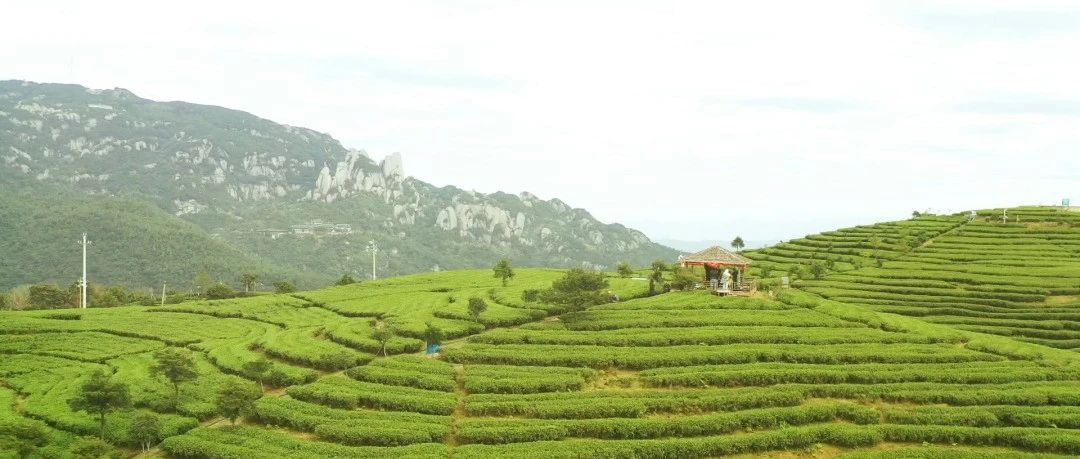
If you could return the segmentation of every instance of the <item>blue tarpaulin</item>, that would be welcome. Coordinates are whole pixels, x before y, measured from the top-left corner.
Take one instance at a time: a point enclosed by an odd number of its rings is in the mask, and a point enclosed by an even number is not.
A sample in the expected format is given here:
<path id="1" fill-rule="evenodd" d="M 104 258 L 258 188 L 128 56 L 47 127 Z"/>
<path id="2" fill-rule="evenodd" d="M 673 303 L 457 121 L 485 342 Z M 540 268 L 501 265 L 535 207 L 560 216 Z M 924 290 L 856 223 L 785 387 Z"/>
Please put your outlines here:
<path id="1" fill-rule="evenodd" d="M 440 344 L 428 344 L 427 349 L 427 354 L 432 354 L 437 353 L 440 349 Z"/>

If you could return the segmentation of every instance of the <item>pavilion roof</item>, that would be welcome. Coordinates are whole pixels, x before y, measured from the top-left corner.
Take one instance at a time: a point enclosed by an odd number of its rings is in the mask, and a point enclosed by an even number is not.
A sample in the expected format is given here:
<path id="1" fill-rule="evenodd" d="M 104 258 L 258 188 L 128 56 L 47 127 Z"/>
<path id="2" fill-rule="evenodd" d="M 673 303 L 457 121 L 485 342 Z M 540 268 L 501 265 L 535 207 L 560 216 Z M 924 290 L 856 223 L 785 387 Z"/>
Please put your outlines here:
<path id="1" fill-rule="evenodd" d="M 698 263 L 705 263 L 727 265 L 747 265 L 751 263 L 751 260 L 736 253 L 730 251 L 719 246 L 714 246 L 698 252 L 681 258 L 681 262 Z"/>

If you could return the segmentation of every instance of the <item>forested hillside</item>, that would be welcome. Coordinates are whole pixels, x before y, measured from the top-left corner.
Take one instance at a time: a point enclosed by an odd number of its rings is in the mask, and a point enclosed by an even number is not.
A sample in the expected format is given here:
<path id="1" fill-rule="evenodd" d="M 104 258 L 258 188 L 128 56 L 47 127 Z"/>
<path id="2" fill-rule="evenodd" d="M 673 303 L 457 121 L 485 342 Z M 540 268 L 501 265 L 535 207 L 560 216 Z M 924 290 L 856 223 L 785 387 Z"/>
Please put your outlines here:
<path id="1" fill-rule="evenodd" d="M 545 200 L 526 192 L 482 194 L 454 187 L 437 187 L 406 175 L 401 154 L 392 154 L 377 162 L 360 150 L 346 148 L 331 136 L 308 129 L 278 124 L 241 111 L 182 102 L 159 102 L 143 99 L 124 89 L 98 90 L 72 85 L 0 81 L 0 176 L 6 190 L 38 197 L 22 206 L 46 206 L 65 213 L 69 207 L 50 205 L 79 195 L 84 215 L 97 205 L 114 206 L 118 197 L 145 215 L 149 208 L 159 209 L 153 219 L 189 229 L 189 222 L 214 239 L 193 264 L 206 264 L 226 281 L 248 272 L 286 274 L 299 285 L 312 288 L 348 272 L 360 277 L 371 277 L 371 264 L 363 262 L 367 241 L 377 241 L 381 255 L 375 270 L 384 275 L 486 266 L 505 255 L 521 265 L 602 268 L 627 260 L 639 265 L 677 255 L 674 250 L 651 242 L 643 233 L 617 224 L 603 223 L 557 199 Z M 74 281 L 65 247 L 20 238 L 31 231 L 44 238 L 71 239 L 86 231 L 98 243 L 125 250 L 94 251 L 94 261 L 116 269 L 98 270 L 96 280 L 145 288 L 165 282 L 183 286 L 196 274 L 180 251 L 160 249 L 188 243 L 155 239 L 161 247 L 156 249 L 149 238 L 131 239 L 124 234 L 143 230 L 136 226 L 119 228 L 137 219 L 115 219 L 110 224 L 121 232 L 92 231 L 73 213 L 50 219 L 47 230 L 33 220 L 20 220 L 20 235 L 1 235 L 17 246 L 38 243 L 38 249 L 15 269 L 13 264 L 0 264 L 0 289 L 53 279 L 65 284 Z"/>

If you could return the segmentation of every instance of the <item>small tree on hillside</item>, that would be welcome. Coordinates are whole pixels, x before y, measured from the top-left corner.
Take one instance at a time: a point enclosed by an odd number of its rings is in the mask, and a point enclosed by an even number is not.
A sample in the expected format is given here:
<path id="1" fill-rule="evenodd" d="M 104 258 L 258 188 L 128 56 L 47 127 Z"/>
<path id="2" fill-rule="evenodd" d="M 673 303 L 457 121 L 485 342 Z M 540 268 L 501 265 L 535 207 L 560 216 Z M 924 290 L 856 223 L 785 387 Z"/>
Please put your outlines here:
<path id="1" fill-rule="evenodd" d="M 340 286 L 354 284 L 358 282 L 349 274 L 345 273 L 339 280 L 335 282 L 335 285 Z"/>
<path id="2" fill-rule="evenodd" d="M 69 295 L 54 284 L 37 284 L 29 287 L 29 291 L 28 298 L 30 307 L 36 309 L 43 309 L 62 308 L 68 305 Z"/>
<path id="3" fill-rule="evenodd" d="M 586 271 L 580 268 L 574 268 L 567 271 L 563 277 L 555 280 L 552 284 L 552 288 L 540 293 L 540 300 L 547 303 L 567 305 L 576 308 L 608 302 L 612 298 L 604 292 L 609 286 L 608 282 L 602 273 Z"/>
<path id="4" fill-rule="evenodd" d="M 692 269 L 688 268 L 673 267 L 673 274 L 671 284 L 672 288 L 680 290 L 690 290 L 698 282 L 698 278 L 693 273 Z"/>
<path id="5" fill-rule="evenodd" d="M 793 279 L 802 279 L 805 275 L 806 271 L 804 265 L 795 265 L 788 269 L 789 274 Z"/>
<path id="6" fill-rule="evenodd" d="M 917 219 L 918 218 L 922 215 L 919 211 L 916 210 L 911 213 L 913 219 Z"/>
<path id="7" fill-rule="evenodd" d="M 73 411 L 79 411 L 98 416 L 99 424 L 99 436 L 105 439 L 106 415 L 112 411 L 130 406 L 131 402 L 129 388 L 125 384 L 111 381 L 110 376 L 105 374 L 102 370 L 96 370 L 79 387 L 74 398 L 67 401 Z"/>
<path id="8" fill-rule="evenodd" d="M 254 401 L 261 397 L 261 392 L 254 386 L 246 382 L 235 379 L 231 379 L 219 391 L 216 401 L 217 410 L 220 415 L 230 420 L 234 426 L 237 419 L 251 412 L 254 408 Z"/>
<path id="9" fill-rule="evenodd" d="M 259 277 L 257 274 L 251 273 L 245 273 L 241 275 L 240 280 L 245 289 L 245 292 L 250 292 L 254 290 L 257 283 L 258 283 Z"/>
<path id="10" fill-rule="evenodd" d="M 443 331 L 431 322 L 427 322 L 423 337 L 427 344 L 441 344 L 444 337 Z"/>
<path id="11" fill-rule="evenodd" d="M 267 378 L 268 374 L 272 367 L 271 362 L 265 358 L 261 358 L 259 359 L 246 362 L 241 366 L 244 373 L 258 382 L 260 389 L 265 390 L 264 382 Z"/>
<path id="12" fill-rule="evenodd" d="M 206 298 L 211 299 L 224 299 L 231 298 L 236 296 L 235 292 L 233 288 L 223 283 L 217 283 L 217 284 L 207 289 L 205 293 Z"/>
<path id="13" fill-rule="evenodd" d="M 503 258 L 497 262 L 493 269 L 495 278 L 501 279 L 503 287 L 507 286 L 508 280 L 514 277 L 515 275 L 509 259 Z"/>
<path id="14" fill-rule="evenodd" d="M 484 299 L 479 297 L 474 296 L 469 298 L 468 305 L 468 312 L 474 319 L 478 321 L 480 315 L 487 310 L 488 306 Z"/>
<path id="15" fill-rule="evenodd" d="M 633 267 L 628 262 L 624 261 L 617 264 L 617 272 L 620 277 L 627 278 L 633 275 L 634 273 Z"/>
<path id="16" fill-rule="evenodd" d="M 273 285 L 277 294 L 285 294 L 292 293 L 296 291 L 296 287 L 291 282 L 287 281 L 281 281 L 277 282 L 274 282 Z"/>
<path id="17" fill-rule="evenodd" d="M 161 439 L 161 425 L 157 416 L 152 413 L 144 412 L 135 416 L 129 428 L 129 434 L 132 439 L 138 442 L 144 451 L 148 451 L 152 445 L 158 443 Z"/>
<path id="18" fill-rule="evenodd" d="M 654 296 L 657 292 L 656 285 L 662 283 L 664 278 L 664 272 L 668 269 L 667 265 L 663 261 L 657 260 L 652 263 L 649 278 L 649 294 Z"/>
<path id="19" fill-rule="evenodd" d="M 810 268 L 810 273 L 814 279 L 820 279 L 826 274 L 828 270 L 826 266 L 822 263 L 818 262 L 814 262 Z"/>
<path id="20" fill-rule="evenodd" d="M 387 354 L 386 348 L 389 341 L 393 336 L 389 329 L 384 327 L 380 328 L 376 328 L 372 334 L 372 338 L 380 344 L 380 351 L 385 357 Z"/>
<path id="21" fill-rule="evenodd" d="M 741 236 L 736 236 L 731 242 L 731 247 L 737 250 L 742 250 L 745 246 L 745 244 Z"/>
<path id="22" fill-rule="evenodd" d="M 173 406 L 174 411 L 179 408 L 180 398 L 180 383 L 195 380 L 199 375 L 191 352 L 172 348 L 165 348 L 154 353 L 155 362 L 150 367 L 151 375 L 162 376 L 171 383 L 174 389 Z"/>

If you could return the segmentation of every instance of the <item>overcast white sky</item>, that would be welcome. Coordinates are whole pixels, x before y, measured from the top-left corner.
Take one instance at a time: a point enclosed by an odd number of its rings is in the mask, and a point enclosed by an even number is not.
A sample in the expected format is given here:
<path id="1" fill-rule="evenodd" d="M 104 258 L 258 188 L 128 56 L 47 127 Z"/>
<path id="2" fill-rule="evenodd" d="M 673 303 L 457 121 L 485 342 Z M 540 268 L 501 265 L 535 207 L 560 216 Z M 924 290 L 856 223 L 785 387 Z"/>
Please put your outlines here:
<path id="1" fill-rule="evenodd" d="M 624 223 L 657 238 L 720 239 L 739 234 L 748 239 L 783 239 L 840 226 L 907 217 L 913 209 L 955 210 L 1080 199 L 1080 6 L 1077 2 L 999 1 L 935 2 L 742 2 L 616 1 L 452 2 L 445 1 L 301 2 L 88 2 L 40 0 L 3 5 L 0 32 L 0 78 L 128 88 L 142 97 L 219 105 L 248 111 L 271 120 L 321 130 L 376 157 L 401 151 L 407 173 L 423 180 L 481 191 L 528 191 L 587 209 L 603 221 Z"/>

